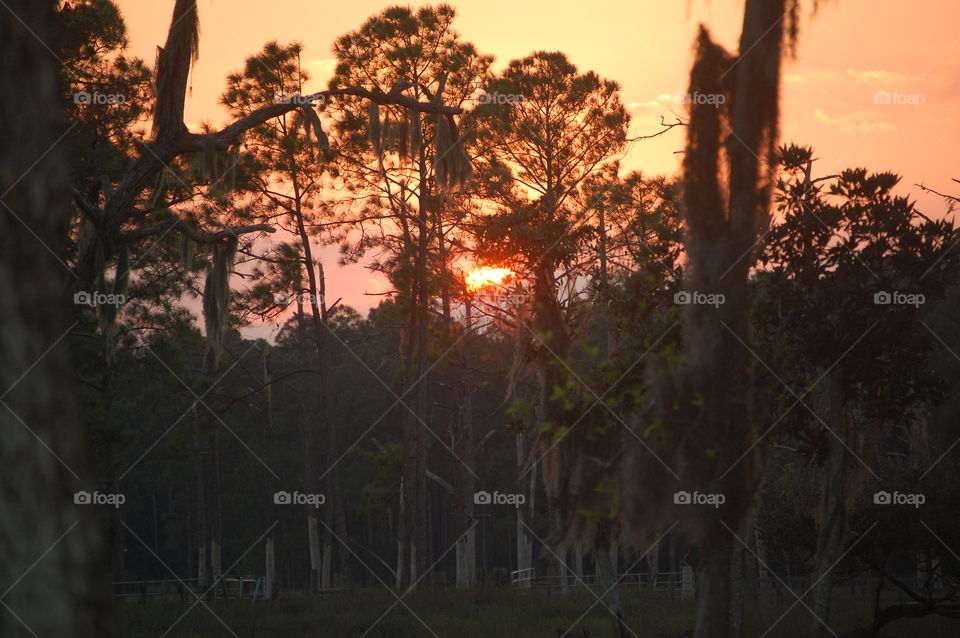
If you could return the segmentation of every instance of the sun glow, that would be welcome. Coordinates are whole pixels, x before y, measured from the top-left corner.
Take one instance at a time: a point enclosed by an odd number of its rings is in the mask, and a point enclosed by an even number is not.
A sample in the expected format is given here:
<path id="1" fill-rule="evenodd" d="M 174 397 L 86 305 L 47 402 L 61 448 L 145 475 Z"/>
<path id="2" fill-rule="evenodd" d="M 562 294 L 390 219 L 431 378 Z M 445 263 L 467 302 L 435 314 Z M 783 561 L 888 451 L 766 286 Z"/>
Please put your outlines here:
<path id="1" fill-rule="evenodd" d="M 467 291 L 474 292 L 482 289 L 488 287 L 502 284 L 509 277 L 516 274 L 508 268 L 503 268 L 487 267 L 477 267 L 464 278 L 467 286 Z"/>

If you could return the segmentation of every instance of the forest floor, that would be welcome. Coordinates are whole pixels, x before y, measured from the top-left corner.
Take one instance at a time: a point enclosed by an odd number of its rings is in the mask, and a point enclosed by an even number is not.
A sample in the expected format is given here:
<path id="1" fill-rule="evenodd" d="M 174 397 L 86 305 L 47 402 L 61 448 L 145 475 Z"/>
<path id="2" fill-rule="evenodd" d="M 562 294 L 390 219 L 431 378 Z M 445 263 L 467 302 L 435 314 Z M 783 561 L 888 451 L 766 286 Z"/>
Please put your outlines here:
<path id="1" fill-rule="evenodd" d="M 194 601 L 152 600 L 145 605 L 126 600 L 118 610 L 119 634 L 126 637 L 209 638 L 554 638 L 567 629 L 579 637 L 582 627 L 588 627 L 591 638 L 604 638 L 611 635 L 609 618 L 604 607 L 589 592 L 581 591 L 562 596 L 500 589 L 485 589 L 470 591 L 444 590 L 411 593 L 400 601 L 385 590 L 362 590 L 319 596 L 287 592 L 276 601 L 216 600 L 207 602 L 208 608 Z M 662 593 L 628 591 L 623 593 L 629 628 L 639 638 L 677 638 L 693 627 L 693 604 Z M 778 598 L 773 593 L 747 600 L 744 637 L 807 638 L 810 630 L 811 614 L 785 590 Z M 830 626 L 839 637 L 867 623 L 872 613 L 872 596 L 839 588 L 836 593 Z M 925 638 L 954 638 L 960 634 L 960 621 L 928 616 L 889 624 L 882 635 L 891 638 L 921 635 Z"/>

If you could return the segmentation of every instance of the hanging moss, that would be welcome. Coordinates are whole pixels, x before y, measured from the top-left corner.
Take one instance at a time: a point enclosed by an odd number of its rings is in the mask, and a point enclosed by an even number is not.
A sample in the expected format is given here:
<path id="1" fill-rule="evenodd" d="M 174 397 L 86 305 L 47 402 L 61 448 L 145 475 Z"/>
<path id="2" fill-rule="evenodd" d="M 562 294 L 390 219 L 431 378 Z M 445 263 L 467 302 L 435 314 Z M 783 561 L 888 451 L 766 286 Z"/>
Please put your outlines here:
<path id="1" fill-rule="evenodd" d="M 232 147 L 224 152 L 214 154 L 214 159 L 208 163 L 214 172 L 207 177 L 210 181 L 210 187 L 207 193 L 212 197 L 221 200 L 225 200 L 236 187 L 236 181 L 237 165 L 240 159 L 238 147 Z M 216 172 L 220 166 L 224 167 L 221 173 Z"/>
<path id="2" fill-rule="evenodd" d="M 218 174 L 217 165 L 217 152 L 214 140 L 210 137 L 206 137 L 204 143 L 201 179 L 212 184 L 215 180 Z"/>
<path id="3" fill-rule="evenodd" d="M 438 114 L 435 118 L 435 138 L 434 173 L 438 190 L 445 191 L 459 189 L 472 178 L 473 172 L 469 158 L 463 149 L 461 140 L 456 138 L 456 133 L 448 117 Z"/>
<path id="4" fill-rule="evenodd" d="M 303 121 L 304 133 L 307 144 L 311 146 L 314 142 L 324 151 L 329 150 L 329 141 L 327 136 L 323 130 L 319 116 L 315 110 L 309 105 L 304 105 L 300 110 Z"/>
<path id="5" fill-rule="evenodd" d="M 195 255 L 195 243 L 185 234 L 180 234 L 179 245 L 180 264 L 183 269 L 188 270 L 192 267 Z"/>
<path id="6" fill-rule="evenodd" d="M 130 253 L 128 244 L 124 243 L 119 249 L 116 270 L 116 275 L 113 287 L 113 294 L 126 296 L 129 287 L 130 269 Z"/>
<path id="7" fill-rule="evenodd" d="M 130 267 L 130 256 L 128 244 L 122 244 L 118 251 L 115 276 L 110 290 L 116 303 L 98 303 L 96 309 L 99 331 L 104 340 L 104 359 L 108 366 L 112 363 L 116 349 L 115 344 L 115 338 L 118 331 L 116 322 L 121 302 L 126 297 L 129 285 Z"/>
<path id="8" fill-rule="evenodd" d="M 234 265 L 238 244 L 237 237 L 231 237 L 215 246 L 212 264 L 206 278 L 203 297 L 203 310 L 207 342 L 206 367 L 208 372 L 216 372 L 222 354 L 224 337 L 229 324 L 229 303 L 230 299 L 229 278 Z"/>
<path id="9" fill-rule="evenodd" d="M 376 102 L 370 101 L 368 104 L 368 139 L 377 155 L 381 154 L 381 134 L 379 106 Z"/>
<path id="10" fill-rule="evenodd" d="M 390 112 L 388 109 L 384 114 L 380 132 L 381 138 L 381 148 L 382 152 L 390 152 L 394 150 L 395 146 L 395 128 L 392 121 Z"/>
<path id="11" fill-rule="evenodd" d="M 397 152 L 402 160 L 406 160 L 410 158 L 409 149 L 410 127 L 410 111 L 404 108 L 404 120 L 397 123 Z"/>
<path id="12" fill-rule="evenodd" d="M 422 137 L 421 120 L 419 112 L 407 110 L 408 122 L 408 136 L 409 140 L 408 145 L 408 153 L 411 158 L 415 158 L 419 155 L 422 148 Z"/>

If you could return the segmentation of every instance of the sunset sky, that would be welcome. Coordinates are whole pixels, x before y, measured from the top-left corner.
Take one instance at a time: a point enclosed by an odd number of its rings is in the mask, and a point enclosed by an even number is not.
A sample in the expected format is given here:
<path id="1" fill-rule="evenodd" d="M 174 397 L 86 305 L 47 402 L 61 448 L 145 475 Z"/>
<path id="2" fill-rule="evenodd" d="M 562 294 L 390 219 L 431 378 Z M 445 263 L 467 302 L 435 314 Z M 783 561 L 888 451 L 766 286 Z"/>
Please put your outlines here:
<path id="1" fill-rule="evenodd" d="M 907 3 L 888 0 L 827 0 L 815 17 L 805 10 L 797 57 L 784 68 L 782 139 L 815 146 L 820 161 L 814 171 L 823 174 L 851 165 L 898 172 L 926 215 L 942 216 L 946 208 L 937 198 L 922 194 L 912 184 L 921 182 L 940 191 L 959 192 L 960 186 L 949 179 L 960 176 L 960 3 L 955 0 L 916 0 Z M 592 1 L 462 0 L 451 3 L 457 10 L 456 26 L 462 37 L 496 57 L 496 68 L 536 50 L 563 50 L 581 70 L 593 70 L 622 84 L 622 97 L 632 116 L 632 135 L 656 132 L 661 115 L 673 120 L 670 109 L 683 113 L 672 97 L 686 88 L 694 35 L 699 23 L 707 23 L 716 38 L 735 51 L 743 0 Z M 302 42 L 316 88 L 324 88 L 333 68 L 331 45 L 337 36 L 357 28 L 367 17 L 389 5 L 381 1 L 307 2 L 300 0 L 199 0 L 201 25 L 200 58 L 193 75 L 186 116 L 188 124 L 208 120 L 219 126 L 227 118 L 217 102 L 226 74 L 241 67 L 244 59 L 270 40 Z M 152 62 L 168 28 L 174 0 L 119 0 L 130 31 L 131 53 Z M 328 251 L 325 258 L 332 297 L 364 310 L 380 299 L 362 294 L 384 289 L 384 283 L 361 267 L 335 268 L 336 252 Z M 683 140 L 681 128 L 660 138 L 635 145 L 624 161 L 624 167 L 652 174 L 676 172 Z M 876 104 L 877 92 L 892 95 L 891 104 Z"/>

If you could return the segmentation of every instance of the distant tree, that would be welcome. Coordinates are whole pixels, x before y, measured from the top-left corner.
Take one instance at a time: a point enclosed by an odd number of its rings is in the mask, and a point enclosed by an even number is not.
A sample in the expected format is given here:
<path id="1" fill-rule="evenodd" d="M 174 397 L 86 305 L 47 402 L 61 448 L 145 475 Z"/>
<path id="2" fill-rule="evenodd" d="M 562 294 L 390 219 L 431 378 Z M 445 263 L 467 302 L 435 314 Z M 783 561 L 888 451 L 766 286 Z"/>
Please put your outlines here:
<path id="1" fill-rule="evenodd" d="M 441 298 L 444 316 L 449 319 L 450 239 L 453 224 L 448 203 L 472 176 L 471 164 L 463 149 L 462 131 L 452 116 L 481 85 L 493 58 L 480 54 L 451 27 L 456 14 L 448 4 L 419 8 L 391 7 L 369 18 L 358 30 L 339 37 L 333 49 L 338 62 L 330 90 L 357 85 L 392 95 L 405 90 L 431 104 L 447 103 L 457 110 L 408 109 L 344 99 L 335 115 L 338 146 L 338 176 L 358 202 L 351 208 L 346 201 L 339 207 L 345 219 L 343 248 L 347 261 L 373 255 L 372 270 L 386 274 L 397 292 L 397 300 L 406 313 L 403 346 L 403 381 L 410 398 L 406 400 L 402 499 L 405 521 L 398 539 L 397 584 L 411 585 L 419 581 L 430 562 L 431 549 L 428 543 L 426 489 L 428 390 L 430 322 L 434 299 Z"/>
<path id="2" fill-rule="evenodd" d="M 521 279 L 531 281 L 532 297 L 529 319 L 518 324 L 517 330 L 537 373 L 538 395 L 528 437 L 533 443 L 524 452 L 531 460 L 544 453 L 544 477 L 549 498 L 558 497 L 568 464 L 567 447 L 554 446 L 577 416 L 570 413 L 568 394 L 580 391 L 568 367 L 574 335 L 573 317 L 578 295 L 575 281 L 584 268 L 578 263 L 594 231 L 592 203 L 577 197 L 586 180 L 609 164 L 625 149 L 629 118 L 619 96 L 619 85 L 592 72 L 580 72 L 563 53 L 540 51 L 512 62 L 487 86 L 483 101 L 470 115 L 477 128 L 474 145 L 483 186 L 480 195 L 491 203 L 494 213 L 477 217 L 479 253 L 483 261 L 515 269 Z M 614 538 L 609 536 L 592 539 L 609 585 L 614 583 L 609 557 Z M 613 587 L 614 623 L 622 635 L 623 610 Z M 529 568 L 532 556 L 521 557 L 518 568 Z M 521 528 L 518 533 L 526 537 L 528 530 Z"/>
<path id="3" fill-rule="evenodd" d="M 308 511 L 309 559 L 314 573 L 312 587 L 331 589 L 333 575 L 331 567 L 335 546 L 339 557 L 343 554 L 331 535 L 346 536 L 339 484 L 337 430 L 330 416 L 331 341 L 328 334 L 326 292 L 322 266 L 314 256 L 314 242 L 323 223 L 325 172 L 331 154 L 326 134 L 300 112 L 283 114 L 247 132 L 244 151 L 235 160 L 241 167 L 237 190 L 254 198 L 231 210 L 241 222 L 273 223 L 297 240 L 269 247 L 264 254 L 250 253 L 257 262 L 252 273 L 252 287 L 246 296 L 252 304 L 252 312 L 261 317 L 274 315 L 293 305 L 302 333 L 307 330 L 309 309 L 310 337 L 300 336 L 313 345 L 318 356 L 314 388 L 319 399 L 319 410 L 303 413 L 304 449 L 304 487 L 311 493 L 320 493 L 318 464 L 321 458 L 320 433 L 326 435 L 326 462 L 332 467 L 326 472 L 324 549 L 321 556 L 320 542 L 321 534 L 316 508 Z M 284 46 L 272 41 L 259 53 L 247 59 L 243 71 L 231 74 L 221 100 L 235 119 L 245 117 L 267 102 L 299 99 L 310 78 L 301 65 L 302 45 L 295 43 Z"/>
<path id="4" fill-rule="evenodd" d="M 684 263 L 683 288 L 687 294 L 715 295 L 723 304 L 690 303 L 682 305 L 682 347 L 672 338 L 644 358 L 648 384 L 635 397 L 632 410 L 625 419 L 630 437 L 613 457 L 597 467 L 591 484 L 604 486 L 605 491 L 595 490 L 583 507 L 595 520 L 611 522 L 616 537 L 654 540 L 657 531 L 682 519 L 691 524 L 698 550 L 696 638 L 728 638 L 741 632 L 739 606 L 733 585 L 738 581 L 737 535 L 745 535 L 765 465 L 765 447 L 753 445 L 759 432 L 752 411 L 752 371 L 755 364 L 749 350 L 749 275 L 756 259 L 756 240 L 768 220 L 779 119 L 780 69 L 786 46 L 795 39 L 799 2 L 747 0 L 737 57 L 713 42 L 705 27 L 699 34 L 689 88 L 691 96 L 683 172 Z M 725 494 L 723 508 L 696 511 L 672 506 L 677 490 Z"/>
<path id="5" fill-rule="evenodd" d="M 932 372 L 929 361 L 936 339 L 921 323 L 921 305 L 943 297 L 943 273 L 951 268 L 950 251 L 955 233 L 952 222 L 925 219 L 907 198 L 892 194 L 900 178 L 890 173 L 869 174 L 865 169 L 850 169 L 833 176 L 813 177 L 814 156 L 810 148 L 787 146 L 778 152 L 784 169 L 776 188 L 778 220 L 764 237 L 756 294 L 758 312 L 754 322 L 760 350 L 775 368 L 785 372 L 789 385 L 771 419 L 786 418 L 798 427 L 791 430 L 792 439 L 824 468 L 816 562 L 812 636 L 826 635 L 829 615 L 831 572 L 846 542 L 848 494 L 859 486 L 857 478 L 871 472 L 880 450 L 880 436 L 891 424 L 909 422 L 936 397 L 943 384 Z"/>
<path id="6" fill-rule="evenodd" d="M 58 57 L 63 61 L 60 80 L 68 119 L 72 125 L 66 140 L 69 145 L 76 197 L 88 202 L 97 202 L 103 194 L 103 189 L 119 179 L 132 163 L 139 144 L 143 143 L 153 102 L 151 70 L 142 59 L 128 57 L 125 51 L 128 45 L 126 25 L 118 8 L 112 0 L 93 0 L 72 5 L 64 4 L 57 15 L 55 43 Z"/>
<path id="7" fill-rule="evenodd" d="M 876 576 L 877 580 L 873 603 L 873 616 L 869 624 L 846 634 L 843 638 L 877 638 L 891 622 L 935 616 L 960 620 L 960 565 L 954 549 L 960 541 L 958 513 L 955 504 L 955 485 L 959 477 L 956 462 L 950 459 L 931 467 L 927 462 L 918 463 L 889 460 L 879 466 L 885 481 L 865 489 L 854 502 L 850 516 L 854 529 L 873 528 L 851 552 L 863 570 Z M 925 500 L 921 506 L 893 505 L 876 502 L 873 495 L 881 491 L 922 496 Z M 895 591 L 900 599 L 894 603 L 884 603 L 883 593 L 887 587 Z M 906 630 L 909 624 L 900 621 L 897 626 L 900 631 Z"/>
<path id="8" fill-rule="evenodd" d="M 98 201 L 76 198 L 75 202 L 89 224 L 86 240 L 79 245 L 73 268 L 76 279 L 75 290 L 90 290 L 103 280 L 103 274 L 111 265 L 127 275 L 137 262 L 130 262 L 131 249 L 144 241 L 161 238 L 171 233 L 208 248 L 212 254 L 204 305 L 210 345 L 209 366 L 215 367 L 224 331 L 228 324 L 229 278 L 240 237 L 252 233 L 274 231 L 268 224 L 225 228 L 210 207 L 197 206 L 194 214 L 172 208 L 182 202 L 191 201 L 204 193 L 215 196 L 223 194 L 227 170 L 235 164 L 230 160 L 245 132 L 281 115 L 295 111 L 311 123 L 317 142 L 325 136 L 314 104 L 328 97 L 349 95 L 384 105 L 400 105 L 422 112 L 454 115 L 461 109 L 432 102 L 421 103 L 403 93 L 404 87 L 390 93 L 350 85 L 288 100 L 271 100 L 218 131 L 189 132 L 183 120 L 189 73 L 199 48 L 199 22 L 195 0 L 176 0 L 165 47 L 160 50 L 155 71 L 155 92 L 152 113 L 152 140 L 143 143 L 131 165 L 104 184 Z M 198 184 L 212 187 L 201 191 Z"/>

